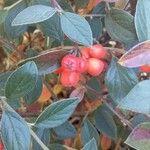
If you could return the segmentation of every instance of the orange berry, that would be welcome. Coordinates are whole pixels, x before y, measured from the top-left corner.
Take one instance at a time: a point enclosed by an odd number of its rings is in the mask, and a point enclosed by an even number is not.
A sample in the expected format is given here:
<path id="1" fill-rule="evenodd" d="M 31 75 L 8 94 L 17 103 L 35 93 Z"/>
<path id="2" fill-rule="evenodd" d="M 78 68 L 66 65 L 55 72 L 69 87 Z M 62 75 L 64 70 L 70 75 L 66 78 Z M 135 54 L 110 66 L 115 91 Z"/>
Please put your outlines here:
<path id="1" fill-rule="evenodd" d="M 142 65 L 144 66 L 140 66 L 140 71 L 148 73 L 150 73 L 150 65 Z"/>
<path id="2" fill-rule="evenodd" d="M 66 70 L 62 72 L 61 76 L 60 81 L 63 86 L 68 87 L 76 86 L 79 81 L 80 77 L 80 74 L 78 72 L 72 71 L 68 71 Z"/>
<path id="3" fill-rule="evenodd" d="M 78 66 L 77 70 L 79 73 L 83 73 L 87 71 L 87 61 L 82 58 L 78 57 Z"/>
<path id="4" fill-rule="evenodd" d="M 78 67 L 77 57 L 73 55 L 69 54 L 64 57 L 63 58 L 61 64 L 61 65 L 64 69 L 73 70 L 71 71 L 76 71 Z"/>
<path id="5" fill-rule="evenodd" d="M 91 45 L 89 53 L 91 57 L 95 58 L 102 59 L 106 58 L 107 53 L 104 47 L 100 44 L 97 44 L 92 46 Z"/>
<path id="6" fill-rule="evenodd" d="M 104 65 L 103 61 L 100 60 L 96 58 L 90 58 L 88 61 L 88 67 L 87 71 L 90 75 L 94 76 L 98 76 L 103 70 L 104 69 Z"/>
<path id="7" fill-rule="evenodd" d="M 84 48 L 81 48 L 80 53 L 81 51 L 82 57 L 83 59 L 87 59 L 90 58 L 90 53 L 89 55 L 90 48 L 86 47 L 82 47 Z"/>

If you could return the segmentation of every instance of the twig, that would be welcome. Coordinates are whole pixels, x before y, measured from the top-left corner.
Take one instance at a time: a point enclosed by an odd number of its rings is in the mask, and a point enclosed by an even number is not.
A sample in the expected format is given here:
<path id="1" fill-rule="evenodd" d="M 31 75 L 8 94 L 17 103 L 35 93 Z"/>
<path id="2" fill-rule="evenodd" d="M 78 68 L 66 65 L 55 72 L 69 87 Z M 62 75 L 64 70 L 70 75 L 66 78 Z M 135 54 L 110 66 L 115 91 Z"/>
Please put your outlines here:
<path id="1" fill-rule="evenodd" d="M 128 0 L 125 6 L 124 5 L 124 9 L 125 11 L 130 3 L 130 0 Z"/>
<path id="2" fill-rule="evenodd" d="M 24 0 L 20 0 L 10 6 L 4 8 L 7 10 L 11 9 L 23 1 Z"/>
<path id="3" fill-rule="evenodd" d="M 117 141 L 116 145 L 114 150 L 120 150 L 120 145 L 122 141 L 122 139 L 120 137 Z"/>
<path id="4" fill-rule="evenodd" d="M 109 12 L 111 9 L 109 3 L 110 2 L 106 2 L 106 5 Z"/>
<path id="5" fill-rule="evenodd" d="M 42 148 L 44 149 L 42 150 L 48 150 L 50 149 L 46 146 L 45 145 L 39 138 L 33 131 L 30 127 L 30 133 L 32 136 L 37 142 L 41 147 Z"/>

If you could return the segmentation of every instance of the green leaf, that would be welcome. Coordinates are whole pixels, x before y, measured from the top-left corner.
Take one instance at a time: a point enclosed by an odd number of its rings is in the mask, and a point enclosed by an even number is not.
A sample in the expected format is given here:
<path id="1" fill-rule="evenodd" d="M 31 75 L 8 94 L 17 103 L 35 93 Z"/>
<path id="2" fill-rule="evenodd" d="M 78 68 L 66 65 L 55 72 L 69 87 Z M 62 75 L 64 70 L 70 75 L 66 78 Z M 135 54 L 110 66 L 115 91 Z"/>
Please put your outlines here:
<path id="1" fill-rule="evenodd" d="M 40 5 L 33 5 L 35 6 L 30 6 L 25 9 L 18 14 L 14 19 L 12 23 L 13 26 L 23 25 L 32 24 L 36 23 L 41 22 L 48 19 L 53 16 L 56 12 L 57 11 L 53 8 L 48 6 Z"/>
<path id="2" fill-rule="evenodd" d="M 0 95 L 3 96 L 5 95 L 5 85 L 7 81 L 9 76 L 10 76 L 12 72 L 8 72 L 10 71 L 0 74 Z"/>
<path id="3" fill-rule="evenodd" d="M 52 0 L 31 0 L 31 5 L 39 5 L 37 4 L 49 6 L 53 7 Z M 71 6 L 68 2 L 67 0 L 57 0 L 57 1 L 62 8 L 62 9 L 66 11 L 70 11 L 73 12 L 73 10 Z"/>
<path id="4" fill-rule="evenodd" d="M 48 145 L 50 141 L 50 133 L 51 133 L 49 129 L 37 128 L 35 132 L 36 134 L 39 138 L 39 140 L 40 138 L 42 142 L 46 145 Z M 32 149 L 35 150 L 43 150 L 40 145 L 39 147 L 39 144 L 37 143 L 38 142 L 33 139 L 33 141 L 32 145 L 33 143 L 32 147 L 33 145 Z"/>
<path id="5" fill-rule="evenodd" d="M 136 7 L 135 20 L 135 25 L 138 38 L 140 42 L 147 40 L 149 40 L 150 38 L 150 27 L 149 29 L 150 23 L 150 16 L 149 12 L 150 2 L 149 0 L 138 0 L 137 3 Z"/>
<path id="6" fill-rule="evenodd" d="M 15 99 L 6 99 L 7 103 L 14 109 L 16 110 L 17 109 L 20 107 L 21 107 L 20 102 L 18 98 L 13 98 Z"/>
<path id="7" fill-rule="evenodd" d="M 105 78 L 106 84 L 108 88 L 109 93 L 114 102 L 117 104 L 125 97 L 134 86 L 138 83 L 138 79 L 134 71 L 131 69 L 123 67 L 119 64 L 116 62 L 118 61 L 117 58 L 114 57 L 112 60 L 112 61 L 108 70 Z"/>
<path id="8" fill-rule="evenodd" d="M 24 99 L 27 104 L 31 104 L 37 100 L 38 100 L 38 99 L 40 96 L 42 92 L 43 85 L 41 77 L 40 76 L 37 80 L 35 87 L 27 94 L 25 95 Z"/>
<path id="9" fill-rule="evenodd" d="M 117 128 L 112 116 L 112 115 L 109 111 L 107 107 L 104 105 L 101 106 L 97 109 L 96 110 L 94 114 L 95 121 L 95 125 L 98 130 L 104 134 L 105 134 L 109 137 L 113 139 L 116 139 L 117 137 Z"/>
<path id="10" fill-rule="evenodd" d="M 149 93 L 150 89 L 150 80 L 146 80 L 139 82 L 128 94 L 127 96 L 123 98 L 121 102 L 120 102 L 118 106 L 119 108 L 129 110 L 140 113 L 145 113 L 149 114 L 150 112 L 150 91 Z"/>
<path id="11" fill-rule="evenodd" d="M 76 130 L 74 126 L 68 121 L 66 121 L 66 122 L 59 126 L 54 128 L 55 129 L 53 129 L 55 133 L 59 139 L 64 139 L 71 138 L 75 137 L 76 133 Z"/>
<path id="12" fill-rule="evenodd" d="M 128 145 L 138 150 L 149 150 L 150 148 L 150 122 L 146 122 L 144 123 L 143 123 L 139 125 L 135 128 L 134 128 L 132 132 L 129 136 L 125 142 Z"/>
<path id="13" fill-rule="evenodd" d="M 73 13 L 67 12 L 63 12 L 61 16 L 60 15 L 61 22 L 61 26 L 63 31 L 66 35 L 67 36 L 73 41 L 86 46 L 89 46 L 93 44 L 92 32 L 90 26 L 86 20 L 85 19 L 85 18 L 80 16 Z"/>
<path id="14" fill-rule="evenodd" d="M 93 138 L 96 140 L 97 144 L 99 144 L 100 138 L 96 128 L 95 128 L 91 122 L 87 119 L 84 121 L 84 124 L 81 130 L 81 138 L 84 145 L 87 143 Z"/>
<path id="15" fill-rule="evenodd" d="M 98 79 L 96 77 L 92 77 L 87 83 L 87 84 L 89 87 L 97 92 L 99 92 L 101 89 L 100 83 Z"/>
<path id="16" fill-rule="evenodd" d="M 99 95 L 101 91 L 101 86 L 99 81 L 96 77 L 92 77 L 88 82 L 87 80 L 87 92 L 86 93 L 89 99 L 90 98 L 92 100 L 97 98 Z"/>
<path id="17" fill-rule="evenodd" d="M 12 22 L 18 13 L 25 9 L 27 6 L 26 2 L 24 1 L 20 1 L 16 6 L 11 8 L 10 10 L 9 8 L 8 14 L 5 19 L 4 26 L 4 31 L 6 32 L 7 38 L 11 40 L 14 39 L 18 38 L 19 36 L 27 30 L 27 26 L 26 25 L 24 26 L 13 27 L 12 24 Z"/>
<path id="18" fill-rule="evenodd" d="M 61 100 L 57 102 L 53 103 L 45 109 L 37 119 L 35 123 L 36 128 L 37 127 L 46 128 L 53 128 L 58 126 L 62 124 L 66 121 L 67 121 L 70 116 L 71 116 L 79 102 L 80 101 L 76 98 L 69 98 L 71 99 L 67 99 Z"/>
<path id="19" fill-rule="evenodd" d="M 135 127 L 140 124 L 146 122 L 150 122 L 150 118 L 144 114 L 135 114 L 137 115 L 133 115 L 135 116 L 130 120 L 133 126 Z"/>
<path id="20" fill-rule="evenodd" d="M 7 109 L 3 112 L 2 116 L 1 125 L 1 135 L 5 148 L 5 149 L 10 150 L 28 150 L 30 146 L 30 134 L 29 129 L 26 123 L 16 112 L 12 110 L 7 110 Z"/>
<path id="21" fill-rule="evenodd" d="M 97 17 L 89 18 L 91 17 L 87 18 L 88 23 L 89 23 L 93 34 L 93 38 L 98 39 L 102 36 L 103 25 L 102 24 L 101 18 Z"/>
<path id="22" fill-rule="evenodd" d="M 34 62 L 29 62 L 25 64 L 14 71 L 9 77 L 6 84 L 5 89 L 5 96 L 9 99 L 18 98 L 22 96 L 25 96 L 27 94 L 34 88 L 37 81 L 38 75 L 38 71 L 36 66 Z"/>
<path id="23" fill-rule="evenodd" d="M 43 22 L 39 23 L 39 27 L 45 35 L 59 40 L 60 41 L 62 41 L 64 39 L 64 35 L 62 31 L 60 21 L 60 17 L 56 14 L 55 13 L 52 17 L 47 20 Z"/>
<path id="24" fill-rule="evenodd" d="M 82 149 L 83 150 L 98 150 L 97 143 L 96 145 L 96 140 L 94 138 L 90 140 Z"/>
<path id="25" fill-rule="evenodd" d="M 2 24 L 5 20 L 6 15 L 7 16 L 8 11 L 6 10 L 0 10 L 0 24 Z"/>
<path id="26" fill-rule="evenodd" d="M 101 3 L 97 4 L 95 8 L 93 9 L 92 14 L 106 14 L 105 7 L 106 9 L 106 2 L 99 2 Z"/>
<path id="27" fill-rule="evenodd" d="M 134 17 L 125 11 L 117 9 L 111 9 L 107 15 L 106 14 L 105 23 L 106 29 L 111 38 L 124 44 L 125 44 L 125 47 L 130 48 L 135 45 L 138 41 L 135 29 L 134 22 Z"/>

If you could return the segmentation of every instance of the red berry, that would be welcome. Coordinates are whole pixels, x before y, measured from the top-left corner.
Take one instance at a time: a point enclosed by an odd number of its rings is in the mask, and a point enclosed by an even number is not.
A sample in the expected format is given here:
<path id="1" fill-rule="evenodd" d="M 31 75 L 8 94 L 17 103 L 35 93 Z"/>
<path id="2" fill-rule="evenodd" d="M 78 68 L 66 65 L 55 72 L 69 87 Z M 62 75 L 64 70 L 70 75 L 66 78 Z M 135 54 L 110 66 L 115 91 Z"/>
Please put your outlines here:
<path id="1" fill-rule="evenodd" d="M 100 44 L 97 44 L 92 46 L 91 45 L 89 53 L 91 57 L 96 58 L 102 59 L 106 58 L 107 53 L 104 47 Z"/>
<path id="2" fill-rule="evenodd" d="M 83 60 L 84 59 L 86 59 L 90 58 L 90 54 L 89 53 L 90 49 L 91 48 L 85 47 L 80 50 L 80 51 L 82 55 Z"/>
<path id="3" fill-rule="evenodd" d="M 79 81 L 80 77 L 80 74 L 78 72 L 65 70 L 65 71 L 62 72 L 61 76 L 60 81 L 63 86 L 68 87 L 76 86 Z"/>
<path id="4" fill-rule="evenodd" d="M 4 146 L 2 142 L 0 144 L 0 150 L 4 150 Z"/>
<path id="5" fill-rule="evenodd" d="M 73 70 L 71 71 L 76 71 L 78 67 L 78 64 L 77 57 L 73 55 L 69 54 L 64 57 L 63 58 L 61 64 L 61 65 L 64 69 Z"/>
<path id="6" fill-rule="evenodd" d="M 78 67 L 77 71 L 81 73 L 83 73 L 87 71 L 87 61 L 85 59 L 78 57 Z"/>
<path id="7" fill-rule="evenodd" d="M 104 69 L 104 65 L 103 61 L 100 60 L 96 58 L 90 58 L 88 61 L 88 67 L 87 71 L 90 75 L 94 76 L 98 76 L 103 70 Z"/>
<path id="8" fill-rule="evenodd" d="M 144 66 L 140 66 L 140 71 L 148 73 L 150 73 L 150 65 L 142 65 Z"/>

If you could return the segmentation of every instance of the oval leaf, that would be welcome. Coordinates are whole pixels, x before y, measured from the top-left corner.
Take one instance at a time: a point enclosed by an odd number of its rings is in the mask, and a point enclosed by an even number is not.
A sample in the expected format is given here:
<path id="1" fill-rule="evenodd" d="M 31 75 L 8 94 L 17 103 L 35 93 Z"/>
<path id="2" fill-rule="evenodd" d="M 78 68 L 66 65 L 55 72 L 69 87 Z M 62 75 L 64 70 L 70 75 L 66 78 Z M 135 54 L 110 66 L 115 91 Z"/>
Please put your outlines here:
<path id="1" fill-rule="evenodd" d="M 149 14 L 150 1 L 148 0 L 138 0 L 137 3 L 136 7 L 135 20 L 135 25 L 138 38 L 140 42 L 147 40 L 149 40 L 150 38 L 150 13 Z"/>
<path id="2" fill-rule="evenodd" d="M 10 9 L 9 8 L 8 13 L 5 19 L 4 26 L 4 30 L 7 36 L 7 38 L 11 40 L 14 39 L 16 40 L 17 37 L 18 39 L 20 35 L 24 33 L 27 29 L 27 25 L 19 26 L 20 27 L 15 27 L 11 25 L 12 23 L 12 22 L 16 16 L 16 15 L 22 11 L 27 7 L 27 3 L 24 1 L 19 1 L 19 3 Z"/>
<path id="3" fill-rule="evenodd" d="M 84 124 L 81 130 L 81 136 L 83 144 L 85 144 L 89 142 L 92 138 L 96 138 L 95 139 L 98 145 L 99 143 L 99 138 L 100 140 L 99 134 L 97 130 L 91 122 L 87 119 L 84 121 Z"/>
<path id="4" fill-rule="evenodd" d="M 39 23 L 39 27 L 42 31 L 44 34 L 45 35 L 56 39 L 60 41 L 62 41 L 64 39 L 64 35 L 62 31 L 60 21 L 60 17 L 56 14 L 54 15 L 50 18 L 47 20 L 43 22 Z"/>
<path id="5" fill-rule="evenodd" d="M 6 83 L 5 90 L 5 96 L 10 99 L 10 98 L 14 99 L 12 98 L 17 98 L 23 96 L 25 96 L 27 94 L 34 88 L 37 81 L 38 75 L 38 71 L 35 63 L 33 62 L 29 62 L 25 64 L 19 68 L 14 71 L 9 77 Z"/>
<path id="6" fill-rule="evenodd" d="M 106 15 L 105 20 L 106 29 L 111 38 L 120 42 L 124 44 L 127 49 L 135 45 L 137 42 L 138 41 L 137 36 L 135 31 L 134 20 L 133 16 L 128 13 L 125 11 L 117 9 L 111 9 L 109 13 Z"/>
<path id="7" fill-rule="evenodd" d="M 101 106 L 96 110 L 94 115 L 95 121 L 95 125 L 98 130 L 104 134 L 105 134 L 109 137 L 113 139 L 116 139 L 117 135 L 117 128 L 112 116 L 112 115 L 109 111 L 107 107 L 104 105 L 102 106 Z"/>
<path id="8" fill-rule="evenodd" d="M 134 128 L 132 132 L 129 136 L 125 142 L 125 143 L 134 148 L 140 150 L 149 150 L 150 148 L 150 122 L 147 122 L 143 123 L 139 125 L 135 128 Z"/>
<path id="9" fill-rule="evenodd" d="M 56 12 L 57 11 L 53 8 L 48 6 L 40 5 L 35 5 L 28 7 L 19 13 L 15 18 L 12 23 L 13 26 L 22 25 L 28 24 L 32 24 L 36 23 L 41 22 L 48 19 L 53 16 Z"/>
<path id="10" fill-rule="evenodd" d="M 59 126 L 54 128 L 55 129 L 53 129 L 55 133 L 59 139 L 66 139 L 75 137 L 76 133 L 77 133 L 75 127 L 68 121 L 66 121 L 66 122 Z"/>
<path id="11" fill-rule="evenodd" d="M 8 11 L 6 10 L 0 10 L 0 24 L 2 24 L 5 20 L 6 15 L 7 16 Z"/>
<path id="12" fill-rule="evenodd" d="M 5 95 L 5 85 L 8 79 L 12 72 L 8 72 L 10 71 L 3 73 L 0 74 L 0 95 L 3 96 Z"/>
<path id="13" fill-rule="evenodd" d="M 30 132 L 28 127 L 26 123 L 16 112 L 7 110 L 2 114 L 1 127 L 1 134 L 2 138 L 5 148 L 5 149 L 10 150 L 28 150 L 30 146 Z"/>
<path id="14" fill-rule="evenodd" d="M 147 64 L 150 64 L 150 41 L 145 41 L 141 43 L 140 43 L 134 47 L 132 48 L 120 58 L 119 63 L 124 66 L 127 67 L 132 67 L 130 68 L 137 67 Z"/>
<path id="15" fill-rule="evenodd" d="M 103 25 L 101 19 L 102 18 L 94 17 L 92 18 L 87 18 L 88 23 L 89 23 L 93 34 L 93 38 L 95 39 L 99 39 L 102 35 Z"/>
<path id="16" fill-rule="evenodd" d="M 36 134 L 42 142 L 46 145 L 48 145 L 50 140 L 51 140 L 51 130 L 48 129 L 38 128 L 34 130 L 36 131 L 35 132 Z M 35 150 L 42 150 L 44 149 L 40 146 L 39 145 L 37 141 L 33 138 L 32 145 L 32 149 Z"/>
<path id="17" fill-rule="evenodd" d="M 62 124 L 71 116 L 79 102 L 80 101 L 76 98 L 71 98 L 73 99 L 69 99 L 61 100 L 52 104 L 46 108 L 43 112 L 37 119 L 35 123 L 35 126 L 45 128 L 51 128 L 56 127 Z"/>
<path id="18" fill-rule="evenodd" d="M 123 67 L 117 63 L 117 58 L 113 58 L 109 68 L 107 72 L 105 80 L 106 82 L 107 88 L 108 86 L 109 93 L 114 102 L 117 104 L 127 95 L 134 86 L 138 83 L 138 79 L 135 73 L 132 69 L 130 69 Z"/>
<path id="19" fill-rule="evenodd" d="M 92 32 L 90 26 L 86 20 L 85 19 L 85 18 L 80 16 L 73 13 L 67 12 L 62 12 L 64 13 L 60 16 L 61 20 L 61 26 L 63 31 L 66 35 L 67 36 L 72 40 L 73 40 L 73 41 L 86 46 L 89 46 L 93 44 Z"/>
<path id="20" fill-rule="evenodd" d="M 43 79 L 39 77 L 37 80 L 35 87 L 27 94 L 24 96 L 24 100 L 28 105 L 29 103 L 29 105 L 33 103 L 37 100 L 38 100 L 38 99 L 40 96 L 42 92 L 43 85 L 42 80 Z"/>
<path id="21" fill-rule="evenodd" d="M 119 103 L 118 107 L 122 109 L 126 109 L 132 111 L 140 113 L 145 113 L 149 114 L 150 112 L 150 91 L 149 93 L 150 89 L 150 80 L 145 80 L 140 82 L 129 92 L 127 96 L 123 98 L 121 102 Z"/>

